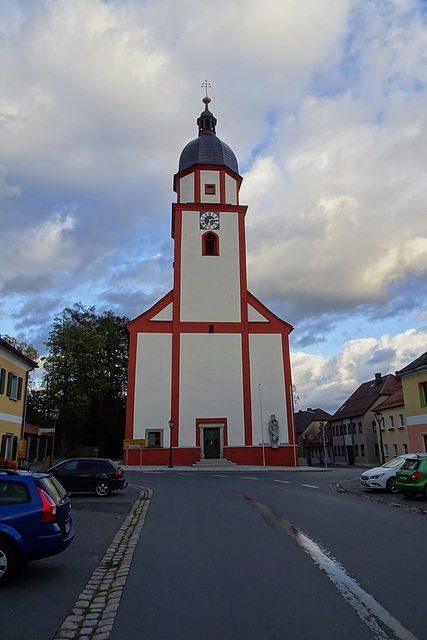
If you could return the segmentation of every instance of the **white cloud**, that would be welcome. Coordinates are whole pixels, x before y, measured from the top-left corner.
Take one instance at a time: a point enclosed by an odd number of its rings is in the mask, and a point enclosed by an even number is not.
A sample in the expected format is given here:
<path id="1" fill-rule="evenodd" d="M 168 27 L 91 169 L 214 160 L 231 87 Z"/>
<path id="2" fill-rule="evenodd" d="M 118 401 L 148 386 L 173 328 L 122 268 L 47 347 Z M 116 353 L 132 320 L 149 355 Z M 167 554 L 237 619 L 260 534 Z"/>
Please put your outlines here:
<path id="1" fill-rule="evenodd" d="M 103 306 L 110 303 L 123 316 L 141 312 L 169 289 L 172 275 L 172 242 L 169 235 L 173 177 L 182 147 L 197 134 L 196 119 L 202 109 L 200 83 L 207 77 L 219 136 L 232 147 L 245 174 L 240 201 L 247 205 L 248 284 L 251 291 L 296 327 L 294 335 L 312 351 L 330 334 L 342 335 L 341 325 L 350 337 L 335 360 L 300 352 L 294 356 L 297 387 L 306 372 L 307 389 L 298 393 L 305 398 L 319 388 L 333 400 L 360 378 L 359 366 L 368 379 L 372 374 L 361 365 L 376 352 L 385 355 L 400 335 L 417 345 L 421 334 L 407 334 L 402 328 L 425 322 L 427 278 L 427 183 L 425 179 L 427 56 L 427 26 L 417 0 L 325 0 L 321 2 L 226 0 L 204 5 L 190 0 L 54 0 L 3 0 L 0 21 L 0 142 L 2 151 L 0 185 L 3 248 L 0 257 L 3 296 L 0 300 L 0 332 L 34 331 L 42 341 L 55 314 L 78 300 Z M 398 318 L 402 322 L 390 348 L 381 337 Z M 369 321 L 376 319 L 375 337 Z"/>
<path id="2" fill-rule="evenodd" d="M 4 247 L 0 255 L 0 268 L 2 275 L 2 286 L 1 290 L 3 295 L 12 295 L 25 290 L 29 295 L 34 288 L 39 291 L 42 286 L 52 287 L 61 271 L 75 266 L 77 260 L 77 255 L 69 241 L 67 232 L 72 231 L 74 225 L 72 215 L 68 213 L 56 213 L 47 220 L 35 227 L 27 229 L 21 233 L 15 232 L 3 235 Z"/>
<path id="3" fill-rule="evenodd" d="M 325 358 L 319 353 L 309 354 L 302 352 L 295 352 L 291 354 L 293 380 L 296 387 L 299 400 L 295 410 L 320 407 L 332 414 L 336 412 L 342 404 L 363 382 L 373 379 L 378 371 L 384 375 L 398 371 L 426 351 L 427 334 L 425 330 L 411 329 L 395 336 L 385 335 L 378 338 L 348 340 L 337 355 L 331 358 Z"/>

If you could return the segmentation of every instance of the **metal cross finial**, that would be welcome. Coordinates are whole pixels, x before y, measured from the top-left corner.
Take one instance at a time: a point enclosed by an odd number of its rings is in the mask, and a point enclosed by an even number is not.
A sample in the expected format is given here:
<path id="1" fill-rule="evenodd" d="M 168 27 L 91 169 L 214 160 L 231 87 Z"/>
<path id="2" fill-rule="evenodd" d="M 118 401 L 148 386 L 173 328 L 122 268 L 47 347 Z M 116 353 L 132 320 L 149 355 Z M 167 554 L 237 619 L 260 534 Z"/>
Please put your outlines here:
<path id="1" fill-rule="evenodd" d="M 208 88 L 211 88 L 211 84 L 207 82 L 207 79 L 205 79 L 204 83 L 202 83 L 201 87 L 206 89 L 206 99 L 208 96 Z"/>

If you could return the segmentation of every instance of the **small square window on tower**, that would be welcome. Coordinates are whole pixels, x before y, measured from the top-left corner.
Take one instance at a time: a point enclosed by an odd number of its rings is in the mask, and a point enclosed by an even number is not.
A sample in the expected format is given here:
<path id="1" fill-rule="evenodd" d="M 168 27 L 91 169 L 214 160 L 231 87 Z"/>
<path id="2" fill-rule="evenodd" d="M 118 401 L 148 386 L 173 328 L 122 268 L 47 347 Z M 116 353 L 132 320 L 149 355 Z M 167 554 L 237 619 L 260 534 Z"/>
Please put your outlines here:
<path id="1" fill-rule="evenodd" d="M 216 193 L 216 185 L 214 184 L 205 184 L 205 195 L 215 195 Z"/>

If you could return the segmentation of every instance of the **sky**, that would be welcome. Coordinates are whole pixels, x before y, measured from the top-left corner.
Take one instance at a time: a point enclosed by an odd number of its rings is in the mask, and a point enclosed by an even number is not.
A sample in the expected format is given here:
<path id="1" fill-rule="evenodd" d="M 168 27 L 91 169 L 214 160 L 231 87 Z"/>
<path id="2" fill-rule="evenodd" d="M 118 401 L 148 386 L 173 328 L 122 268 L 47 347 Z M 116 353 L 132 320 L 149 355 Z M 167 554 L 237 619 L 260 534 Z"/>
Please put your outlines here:
<path id="1" fill-rule="evenodd" d="M 234 150 L 243 180 L 239 201 L 249 206 L 246 218 L 248 289 L 271 310 L 294 327 L 290 340 L 293 379 L 299 399 L 295 410 L 319 407 L 333 414 L 361 382 L 401 369 L 427 350 L 427 126 L 427 0 L 265 0 L 217 0 L 208 4 L 187 0 L 2 0 L 0 16 L 0 333 L 34 344 L 42 356 L 54 317 L 77 302 L 133 318 L 141 314 L 172 288 L 171 204 L 177 200 L 172 183 L 182 148 L 197 135 L 196 121 L 204 107 L 202 83 L 207 79 L 219 137 Z"/>

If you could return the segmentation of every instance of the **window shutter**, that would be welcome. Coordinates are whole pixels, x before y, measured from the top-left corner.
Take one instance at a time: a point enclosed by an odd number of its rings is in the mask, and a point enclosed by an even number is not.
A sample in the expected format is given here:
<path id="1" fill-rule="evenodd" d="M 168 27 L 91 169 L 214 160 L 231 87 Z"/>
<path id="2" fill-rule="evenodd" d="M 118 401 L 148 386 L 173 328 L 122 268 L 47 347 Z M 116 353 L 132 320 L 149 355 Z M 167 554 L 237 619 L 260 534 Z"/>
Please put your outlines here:
<path id="1" fill-rule="evenodd" d="M 16 459 L 17 454 L 18 436 L 14 436 L 13 439 L 12 456 L 12 460 L 15 461 Z"/>
<path id="2" fill-rule="evenodd" d="M 2 394 L 4 393 L 5 385 L 6 371 L 4 368 L 0 368 L 0 394 Z"/>
<path id="3" fill-rule="evenodd" d="M 0 451 L 0 457 L 5 458 L 6 449 L 7 441 L 7 436 L 5 435 L 2 436 Z"/>
<path id="4" fill-rule="evenodd" d="M 8 375 L 7 388 L 7 396 L 9 397 L 11 396 L 13 377 L 12 372 L 9 371 Z"/>
<path id="5" fill-rule="evenodd" d="M 22 377 L 19 377 L 18 382 L 17 396 L 17 400 L 21 400 L 22 395 L 23 379 Z"/>

